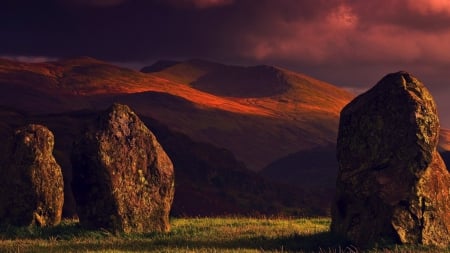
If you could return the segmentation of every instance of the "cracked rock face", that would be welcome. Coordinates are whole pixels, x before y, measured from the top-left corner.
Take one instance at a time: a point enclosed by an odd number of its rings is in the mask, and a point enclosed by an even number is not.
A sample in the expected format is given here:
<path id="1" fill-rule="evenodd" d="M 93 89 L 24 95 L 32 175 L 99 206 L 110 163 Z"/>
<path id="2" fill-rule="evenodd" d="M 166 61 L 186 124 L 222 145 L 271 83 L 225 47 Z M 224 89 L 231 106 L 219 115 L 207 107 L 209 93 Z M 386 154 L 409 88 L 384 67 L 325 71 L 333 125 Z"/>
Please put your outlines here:
<path id="1" fill-rule="evenodd" d="M 110 108 L 102 113 L 76 145 L 72 156 L 73 174 L 72 187 L 77 206 L 77 212 L 82 226 L 97 229 L 101 228 L 116 232 L 157 232 L 169 230 L 169 213 L 174 195 L 174 175 L 172 162 L 151 132 L 131 109 L 125 105 L 115 104 Z"/>
<path id="2" fill-rule="evenodd" d="M 369 91 L 357 97 L 343 109 L 341 113 L 337 147 L 337 155 L 339 166 L 336 197 L 332 209 L 332 232 L 345 236 L 354 243 L 362 246 L 388 241 L 404 243 L 446 246 L 450 241 L 450 175 L 437 150 L 439 131 L 439 123 L 434 100 L 422 83 L 407 72 L 398 72 L 386 76 Z"/>
<path id="3" fill-rule="evenodd" d="M 38 226 L 52 226 L 60 223 L 64 198 L 64 186 L 62 172 L 60 167 L 53 156 L 54 138 L 53 134 L 44 126 L 32 124 L 16 130 L 6 150 L 7 157 L 2 165 L 2 171 L 0 205 L 0 222 L 4 224 L 19 226 L 37 225 Z"/>

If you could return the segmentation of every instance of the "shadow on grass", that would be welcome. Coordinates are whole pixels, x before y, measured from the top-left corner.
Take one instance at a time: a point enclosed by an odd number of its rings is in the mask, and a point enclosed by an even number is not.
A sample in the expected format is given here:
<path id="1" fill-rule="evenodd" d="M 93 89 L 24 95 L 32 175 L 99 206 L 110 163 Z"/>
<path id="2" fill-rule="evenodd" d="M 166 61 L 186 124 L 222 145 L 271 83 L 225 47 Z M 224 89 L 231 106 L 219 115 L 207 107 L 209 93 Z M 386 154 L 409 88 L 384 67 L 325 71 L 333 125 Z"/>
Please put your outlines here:
<path id="1" fill-rule="evenodd" d="M 112 250 L 119 251 L 155 251 L 159 252 L 163 251 L 181 249 L 198 250 L 213 249 L 218 251 L 225 250 L 235 251 L 241 249 L 245 249 L 261 251 L 330 252 L 355 252 L 350 250 L 345 250 L 349 245 L 346 241 L 333 235 L 328 232 L 322 232 L 309 235 L 301 235 L 297 234 L 289 236 L 273 238 L 262 235 L 247 236 L 238 238 L 234 237 L 217 239 L 205 237 L 204 238 L 184 236 L 172 233 L 162 234 L 156 233 L 141 235 L 115 235 L 105 231 L 99 231 L 85 230 L 77 223 L 72 222 L 54 227 L 48 228 L 24 227 L 20 228 L 14 227 L 0 227 L 0 240 L 13 240 L 20 244 L 20 240 L 45 240 L 49 242 L 45 244 L 37 244 L 32 247 L 33 252 L 46 252 L 50 250 L 58 252 L 73 251 L 71 252 Z"/>
<path id="2" fill-rule="evenodd" d="M 0 240 L 19 240 L 28 239 L 33 240 L 37 239 L 48 240 L 70 240 L 76 238 L 84 238 L 99 239 L 104 238 L 112 234 L 107 231 L 96 231 L 83 229 L 78 222 L 69 222 L 67 223 L 61 223 L 60 225 L 53 227 L 36 227 L 32 226 L 28 227 L 2 226 L 0 228 Z"/>
<path id="3" fill-rule="evenodd" d="M 121 234 L 115 235 L 107 231 L 96 231 L 83 229 L 78 223 L 71 222 L 50 228 L 22 227 L 0 227 L 0 252 L 75 252 L 108 251 L 145 252 L 149 251 L 158 252 L 187 251 L 191 252 L 232 251 L 246 250 L 286 252 L 346 252 L 351 253 L 362 252 L 353 246 L 347 241 L 328 232 L 320 232 L 308 235 L 297 234 L 275 238 L 262 235 L 222 238 L 215 237 L 213 238 L 192 236 L 170 232 L 166 233 L 136 234 L 128 235 Z M 387 244 L 375 246 L 368 251 L 379 252 L 442 252 L 442 249 L 414 246 L 402 246 Z M 37 240 L 36 244 L 28 242 L 23 244 L 22 240 Z M 1 240 L 10 240 L 10 243 L 2 244 Z M 450 247 L 444 251 L 450 253 Z M 43 239 L 47 243 L 42 243 Z"/>
<path id="4" fill-rule="evenodd" d="M 98 240 L 80 241 L 76 243 L 72 243 L 62 240 L 61 243 L 45 246 L 37 246 L 44 251 L 50 248 L 58 252 L 63 252 L 68 250 L 75 251 L 94 251 L 105 250 L 130 251 L 155 251 L 160 252 L 177 249 L 199 250 L 212 249 L 219 251 L 224 250 L 236 251 L 240 249 L 263 251 L 300 252 L 354 252 L 345 250 L 350 245 L 343 240 L 337 238 L 328 232 L 323 232 L 311 235 L 296 235 L 287 237 L 271 238 L 263 236 L 256 236 L 245 238 L 216 240 L 207 238 L 202 239 L 176 238 L 171 238 L 169 235 L 165 238 L 158 235 L 153 235 L 141 236 L 134 238 L 118 237 L 124 240 L 108 240 L 108 237 Z"/>

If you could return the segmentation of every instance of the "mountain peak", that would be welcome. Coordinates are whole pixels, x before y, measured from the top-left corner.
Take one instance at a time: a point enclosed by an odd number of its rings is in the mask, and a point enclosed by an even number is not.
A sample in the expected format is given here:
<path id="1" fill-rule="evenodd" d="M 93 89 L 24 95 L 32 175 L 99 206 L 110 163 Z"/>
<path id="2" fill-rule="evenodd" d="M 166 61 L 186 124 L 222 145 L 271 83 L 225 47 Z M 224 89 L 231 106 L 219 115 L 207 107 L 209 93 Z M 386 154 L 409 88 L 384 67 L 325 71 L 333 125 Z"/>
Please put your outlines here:
<path id="1" fill-rule="evenodd" d="M 196 89 L 216 95 L 230 97 L 260 97 L 271 96 L 282 93 L 287 90 L 289 86 L 283 73 L 280 69 L 272 66 L 265 65 L 251 66 L 247 67 L 227 65 L 197 58 L 180 62 L 163 60 L 142 69 L 142 72 L 150 73 L 164 78 L 186 84 Z"/>
<path id="2" fill-rule="evenodd" d="M 190 84 L 195 88 L 217 95 L 229 97 L 268 97 L 282 93 L 288 90 L 290 86 L 282 72 L 277 68 L 265 65 L 261 65 L 257 66 L 246 67 L 232 66 L 224 66 L 207 73 Z"/>
<path id="3" fill-rule="evenodd" d="M 158 72 L 166 69 L 180 63 L 180 61 L 168 60 L 159 60 L 157 61 L 151 65 L 143 67 L 140 71 L 144 73 L 149 73 Z"/>

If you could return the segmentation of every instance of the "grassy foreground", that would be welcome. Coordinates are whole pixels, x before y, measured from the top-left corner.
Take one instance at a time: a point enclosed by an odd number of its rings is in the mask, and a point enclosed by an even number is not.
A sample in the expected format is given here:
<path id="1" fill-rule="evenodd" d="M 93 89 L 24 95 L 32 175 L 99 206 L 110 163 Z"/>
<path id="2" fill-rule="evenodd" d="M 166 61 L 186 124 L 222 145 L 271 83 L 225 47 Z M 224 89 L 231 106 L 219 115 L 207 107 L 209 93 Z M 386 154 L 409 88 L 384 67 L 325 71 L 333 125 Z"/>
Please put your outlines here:
<path id="1" fill-rule="evenodd" d="M 140 235 L 114 235 L 106 231 L 90 231 L 81 229 L 76 221 L 65 221 L 60 225 L 54 228 L 3 228 L 0 232 L 0 252 L 362 252 L 353 246 L 349 246 L 335 238 L 329 233 L 330 218 L 286 219 L 224 218 L 178 218 L 171 220 L 172 227 L 171 232 L 164 234 L 159 233 Z M 369 252 L 443 252 L 443 249 L 409 247 L 405 246 L 401 247 L 392 246 L 369 250 Z"/>

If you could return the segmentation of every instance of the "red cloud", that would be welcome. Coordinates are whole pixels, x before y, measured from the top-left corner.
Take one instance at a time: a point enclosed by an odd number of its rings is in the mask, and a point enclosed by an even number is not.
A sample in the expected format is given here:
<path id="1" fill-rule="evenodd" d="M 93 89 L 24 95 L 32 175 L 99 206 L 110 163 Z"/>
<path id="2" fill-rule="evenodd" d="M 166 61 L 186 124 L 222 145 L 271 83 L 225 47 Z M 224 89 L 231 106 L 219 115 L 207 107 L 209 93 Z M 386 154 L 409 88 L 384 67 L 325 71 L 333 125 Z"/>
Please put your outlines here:
<path id="1" fill-rule="evenodd" d="M 280 62 L 285 61 L 295 61 L 300 63 L 321 64 L 350 64 L 354 63 L 375 64 L 382 62 L 403 64 L 414 63 L 419 61 L 424 62 L 450 63 L 450 2 L 446 1 L 404 0 L 386 1 L 359 1 L 341 3 L 327 9 L 321 9 L 320 14 L 305 20 L 300 13 L 298 17 L 285 22 L 284 16 L 272 16 L 270 21 L 265 22 L 266 30 L 248 29 L 248 32 L 241 35 L 246 46 L 241 51 L 245 56 L 264 61 L 276 60 Z"/>
<path id="2" fill-rule="evenodd" d="M 427 15 L 434 14 L 443 14 L 450 15 L 450 1 L 444 0 L 407 0 L 407 3 L 410 8 L 415 11 L 419 13 Z"/>

